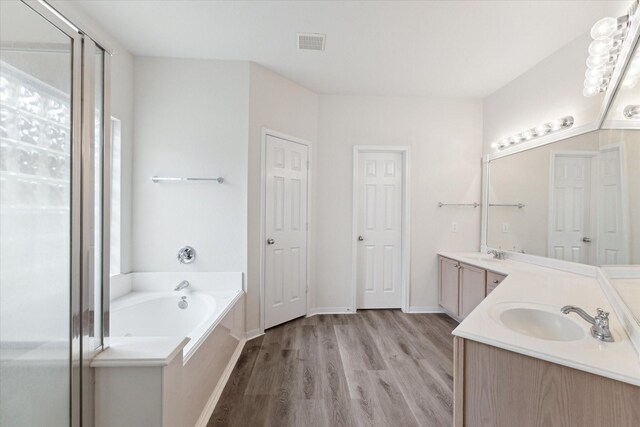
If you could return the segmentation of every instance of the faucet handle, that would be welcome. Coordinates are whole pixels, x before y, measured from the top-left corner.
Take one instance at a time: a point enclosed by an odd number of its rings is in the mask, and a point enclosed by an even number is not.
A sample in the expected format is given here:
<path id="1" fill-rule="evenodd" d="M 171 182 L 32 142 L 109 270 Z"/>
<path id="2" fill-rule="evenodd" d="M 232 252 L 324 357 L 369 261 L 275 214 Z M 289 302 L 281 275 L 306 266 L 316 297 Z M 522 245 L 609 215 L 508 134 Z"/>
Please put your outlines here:
<path id="1" fill-rule="evenodd" d="M 600 318 L 604 319 L 608 319 L 608 317 L 610 313 L 605 311 L 601 308 L 597 308 L 597 317 Z"/>

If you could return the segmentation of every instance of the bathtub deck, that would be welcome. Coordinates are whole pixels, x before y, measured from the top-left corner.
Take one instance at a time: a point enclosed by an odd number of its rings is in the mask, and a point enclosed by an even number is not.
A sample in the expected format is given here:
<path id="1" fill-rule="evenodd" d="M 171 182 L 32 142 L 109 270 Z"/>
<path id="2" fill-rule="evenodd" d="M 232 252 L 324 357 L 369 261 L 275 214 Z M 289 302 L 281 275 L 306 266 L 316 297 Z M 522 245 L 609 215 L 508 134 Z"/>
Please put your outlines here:
<path id="1" fill-rule="evenodd" d="M 453 339 L 450 333 L 458 324 L 444 314 L 405 314 L 398 310 L 364 310 L 352 315 L 322 315 L 298 319 L 268 330 L 264 336 L 248 341 L 207 426 L 332 426 L 452 426 L 453 384 Z"/>

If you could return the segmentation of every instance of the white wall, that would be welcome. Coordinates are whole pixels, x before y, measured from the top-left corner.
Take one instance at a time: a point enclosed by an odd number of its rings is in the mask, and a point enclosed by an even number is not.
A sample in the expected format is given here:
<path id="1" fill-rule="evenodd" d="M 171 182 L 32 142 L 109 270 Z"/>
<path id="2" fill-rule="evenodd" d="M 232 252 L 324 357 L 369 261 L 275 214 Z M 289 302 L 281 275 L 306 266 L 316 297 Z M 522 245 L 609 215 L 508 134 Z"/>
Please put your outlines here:
<path id="1" fill-rule="evenodd" d="M 587 49 L 592 37 L 586 32 L 584 35 L 563 47 L 511 82 L 487 97 L 483 101 L 483 153 L 490 153 L 492 143 L 549 121 L 569 115 L 573 116 L 575 120 L 574 127 L 593 122 L 597 118 L 603 95 L 587 98 L 582 95 L 584 76 L 586 69 Z"/>
<path id="2" fill-rule="evenodd" d="M 480 201 L 481 189 L 482 104 L 480 100 L 345 96 L 321 96 L 319 114 L 319 140 L 316 152 L 317 159 L 316 237 L 316 306 L 320 311 L 334 309 L 342 310 L 352 305 L 351 266 L 352 176 L 352 145 L 387 145 L 410 146 L 411 192 L 411 306 L 436 308 L 438 304 L 436 254 L 438 250 L 478 250 L 480 230 L 480 210 L 468 207 L 436 207 L 439 201 L 455 203 Z M 459 233 L 450 233 L 452 220 L 459 223 Z"/>
<path id="3" fill-rule="evenodd" d="M 247 176 L 249 92 L 248 84 L 249 64 L 245 62 L 164 58 L 135 57 L 134 112 L 136 119 L 134 153 L 135 164 L 133 175 L 133 271 L 241 271 L 246 273 Z M 150 179 L 152 175 L 184 177 L 225 177 L 224 185 L 213 182 L 165 183 L 153 184 Z M 193 245 L 198 255 L 194 264 L 182 265 L 176 259 L 177 251 L 184 245 Z"/>
<path id="4" fill-rule="evenodd" d="M 260 237 L 261 154 L 262 140 L 262 129 L 267 128 L 309 141 L 313 144 L 312 156 L 315 156 L 317 136 L 318 104 L 318 96 L 309 90 L 255 63 L 250 64 L 249 138 L 248 169 L 248 265 L 246 325 L 248 332 L 259 328 L 260 312 L 260 248 L 263 243 Z M 313 205 L 310 214 L 312 220 L 310 234 L 314 236 Z M 309 195 L 313 203 L 315 191 L 313 187 Z M 313 260 L 313 246 L 307 255 Z M 313 279 L 313 263 L 308 275 Z M 310 296 L 313 301 L 313 287 L 310 288 Z"/>
<path id="5" fill-rule="evenodd" d="M 590 28 L 585 28 L 583 35 L 562 47 L 527 71 L 483 100 L 483 154 L 491 153 L 491 143 L 516 134 L 540 124 L 569 115 L 575 116 L 574 127 L 589 123 L 596 120 L 603 98 L 602 94 L 588 99 L 582 95 L 589 45 L 591 41 Z M 603 16 L 617 17 L 626 14 L 630 3 L 624 2 L 609 2 L 603 12 Z M 544 37 L 544 23 L 541 23 L 540 37 Z"/>

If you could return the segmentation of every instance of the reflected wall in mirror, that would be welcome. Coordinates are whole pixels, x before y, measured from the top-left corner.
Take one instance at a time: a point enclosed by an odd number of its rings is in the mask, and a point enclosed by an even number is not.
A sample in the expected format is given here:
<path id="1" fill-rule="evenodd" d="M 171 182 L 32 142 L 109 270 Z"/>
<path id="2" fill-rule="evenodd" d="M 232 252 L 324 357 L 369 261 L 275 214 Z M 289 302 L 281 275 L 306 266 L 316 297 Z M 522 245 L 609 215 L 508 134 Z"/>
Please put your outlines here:
<path id="1" fill-rule="evenodd" d="M 592 265 L 640 264 L 640 130 L 609 129 L 588 133 L 513 155 L 490 161 L 490 170 L 487 246 Z"/>

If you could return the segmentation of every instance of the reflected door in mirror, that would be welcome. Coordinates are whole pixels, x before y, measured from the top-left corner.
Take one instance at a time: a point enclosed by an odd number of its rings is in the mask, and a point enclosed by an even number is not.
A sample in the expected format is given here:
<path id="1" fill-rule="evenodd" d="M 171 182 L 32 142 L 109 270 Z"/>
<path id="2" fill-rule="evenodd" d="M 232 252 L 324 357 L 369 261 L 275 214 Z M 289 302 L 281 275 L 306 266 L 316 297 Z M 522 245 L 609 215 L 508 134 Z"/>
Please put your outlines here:
<path id="1" fill-rule="evenodd" d="M 553 258 L 582 263 L 590 263 L 592 257 L 591 236 L 594 228 L 591 223 L 592 201 L 591 177 L 592 165 L 595 155 L 588 152 L 578 152 L 574 153 L 552 153 L 553 175 L 553 180 L 551 188 L 550 208 L 549 251 L 548 256 Z"/>

